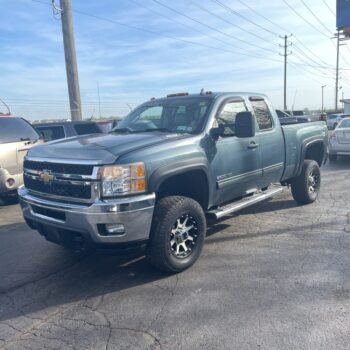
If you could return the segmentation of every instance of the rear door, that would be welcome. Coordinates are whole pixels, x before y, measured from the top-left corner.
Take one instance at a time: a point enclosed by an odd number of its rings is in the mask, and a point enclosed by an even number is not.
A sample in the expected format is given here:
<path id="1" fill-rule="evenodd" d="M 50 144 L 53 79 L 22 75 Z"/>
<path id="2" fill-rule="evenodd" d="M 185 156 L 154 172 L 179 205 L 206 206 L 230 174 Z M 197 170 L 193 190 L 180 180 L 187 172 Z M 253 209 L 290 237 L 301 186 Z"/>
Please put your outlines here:
<path id="1" fill-rule="evenodd" d="M 277 115 L 273 118 L 272 114 L 274 111 L 267 100 L 259 96 L 257 97 L 251 96 L 249 99 L 251 106 L 257 122 L 257 131 L 256 136 L 257 142 L 261 151 L 261 159 L 263 179 L 263 188 L 275 182 L 279 182 L 282 176 L 284 167 L 285 151 L 284 139 L 283 137 L 282 130 L 279 124 L 276 125 Z"/>
<path id="2" fill-rule="evenodd" d="M 31 125 L 22 118 L 17 118 L 12 117 L 8 118 L 0 118 L 0 145 L 1 149 L 0 156 L 0 167 L 8 170 L 10 174 L 17 174 L 22 172 L 23 168 L 23 159 L 27 152 L 39 138 L 39 135 Z"/>
<path id="3" fill-rule="evenodd" d="M 235 118 L 237 113 L 247 111 L 247 107 L 245 101 L 239 97 L 234 99 L 229 99 L 223 102 L 218 111 L 216 118 L 216 124 L 224 126 L 224 134 L 220 139 L 213 143 L 213 147 L 209 150 L 208 158 L 210 162 L 213 175 L 216 179 L 217 187 L 217 203 L 220 204 L 253 192 L 261 186 L 262 176 L 260 148 L 256 146 L 257 142 L 255 137 L 249 138 L 238 138 L 235 134 Z"/>

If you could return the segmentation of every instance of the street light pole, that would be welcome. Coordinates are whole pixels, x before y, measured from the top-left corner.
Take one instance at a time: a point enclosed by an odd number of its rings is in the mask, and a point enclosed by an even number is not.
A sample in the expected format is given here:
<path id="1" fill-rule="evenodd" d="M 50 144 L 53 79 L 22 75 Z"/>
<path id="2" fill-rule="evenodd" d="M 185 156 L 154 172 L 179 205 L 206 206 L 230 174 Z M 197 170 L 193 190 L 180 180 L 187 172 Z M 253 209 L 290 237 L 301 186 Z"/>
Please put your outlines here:
<path id="1" fill-rule="evenodd" d="M 337 113 L 338 105 L 338 90 L 339 72 L 339 41 L 340 31 L 338 30 L 336 35 L 337 39 L 337 46 L 336 63 L 336 78 L 335 95 L 335 113 Z"/>
<path id="2" fill-rule="evenodd" d="M 324 111 L 324 88 L 328 85 L 323 85 L 322 87 L 321 85 L 322 93 L 322 104 L 321 113 L 325 112 Z"/>

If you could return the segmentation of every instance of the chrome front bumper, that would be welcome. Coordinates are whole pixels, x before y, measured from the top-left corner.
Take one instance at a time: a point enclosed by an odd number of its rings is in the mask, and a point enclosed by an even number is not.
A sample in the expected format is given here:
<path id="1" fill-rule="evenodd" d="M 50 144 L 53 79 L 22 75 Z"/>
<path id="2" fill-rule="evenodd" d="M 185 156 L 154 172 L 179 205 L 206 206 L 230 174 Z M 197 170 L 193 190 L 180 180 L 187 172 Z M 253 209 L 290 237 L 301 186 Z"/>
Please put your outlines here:
<path id="1" fill-rule="evenodd" d="M 106 245 L 120 243 L 129 243 L 147 240 L 149 238 L 155 202 L 155 194 L 139 195 L 126 198 L 103 200 L 98 200 L 91 204 L 68 204 L 44 199 L 31 195 L 26 188 L 22 186 L 18 190 L 19 198 L 25 220 L 40 230 L 54 228 L 66 231 L 79 233 L 83 237 L 88 238 L 93 244 L 102 244 Z M 117 224 L 125 226 L 123 232 L 118 232 L 118 234 L 109 234 L 102 228 L 110 224 Z"/>

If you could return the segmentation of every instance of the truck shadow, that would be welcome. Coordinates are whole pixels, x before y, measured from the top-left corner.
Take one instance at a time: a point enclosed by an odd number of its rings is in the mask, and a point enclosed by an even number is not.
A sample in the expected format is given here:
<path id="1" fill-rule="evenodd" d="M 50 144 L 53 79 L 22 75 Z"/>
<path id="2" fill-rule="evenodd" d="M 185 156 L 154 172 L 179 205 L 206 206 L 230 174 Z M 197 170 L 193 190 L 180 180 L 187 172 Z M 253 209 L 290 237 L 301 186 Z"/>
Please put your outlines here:
<path id="1" fill-rule="evenodd" d="M 172 293 L 172 289 L 177 282 L 177 276 L 160 272 L 155 269 L 145 261 L 143 254 L 120 256 L 108 256 L 95 253 L 82 254 L 72 257 L 60 247 L 52 254 L 40 255 L 40 250 L 43 250 L 51 244 L 44 241 L 36 253 L 35 258 L 31 266 L 26 266 L 26 270 L 32 270 L 41 265 L 46 263 L 46 272 L 32 277 L 21 283 L 0 291 L 0 321 L 10 323 L 11 320 L 24 318 L 23 325 L 34 319 L 49 319 L 51 314 L 57 313 L 58 307 L 63 313 L 65 308 L 80 307 L 94 303 L 100 304 L 100 299 L 105 300 L 110 295 L 125 297 L 127 291 L 133 288 L 147 285 L 147 289 L 153 294 Z M 206 244 L 220 243 L 225 244 L 229 241 L 234 241 L 259 237 L 278 235 L 298 231 L 302 232 L 310 230 L 310 224 L 286 229 L 277 228 L 252 234 L 236 235 L 234 226 L 226 223 L 224 219 L 219 222 L 208 227 L 208 237 Z M 19 261 L 23 258 L 23 254 L 32 254 L 24 242 L 18 249 L 13 249 L 18 229 L 18 223 L 1 227 L 1 231 L 9 230 L 14 239 L 3 242 L 3 250 L 12 249 L 14 255 L 14 259 Z M 231 227 L 233 234 L 215 237 L 215 233 Z M 281 203 L 271 202 L 269 210 L 279 207 Z M 333 225 L 330 221 L 324 228 Z M 32 231 L 27 234 L 37 234 Z M 287 201 L 289 206 L 292 201 Z M 12 274 L 12 270 L 6 273 Z M 7 272 L 1 271 L 2 275 Z M 260 209 L 265 211 L 265 207 Z"/>

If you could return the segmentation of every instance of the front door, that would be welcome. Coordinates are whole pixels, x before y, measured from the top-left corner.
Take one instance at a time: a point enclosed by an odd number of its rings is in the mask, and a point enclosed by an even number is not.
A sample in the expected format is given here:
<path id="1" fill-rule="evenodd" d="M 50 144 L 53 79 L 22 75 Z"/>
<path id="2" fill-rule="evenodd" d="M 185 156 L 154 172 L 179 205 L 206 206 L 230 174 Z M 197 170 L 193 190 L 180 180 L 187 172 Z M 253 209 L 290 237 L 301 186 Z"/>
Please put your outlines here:
<path id="1" fill-rule="evenodd" d="M 243 99 L 229 99 L 222 104 L 218 111 L 216 118 L 216 124 L 224 126 L 224 134 L 218 141 L 212 141 L 209 150 L 208 158 L 210 162 L 212 174 L 216 181 L 217 190 L 216 195 L 216 204 L 221 204 L 248 194 L 253 192 L 261 186 L 262 180 L 261 154 L 260 149 L 255 137 L 247 138 L 238 138 L 235 134 L 235 117 L 238 112 L 248 111 L 246 105 Z"/>

